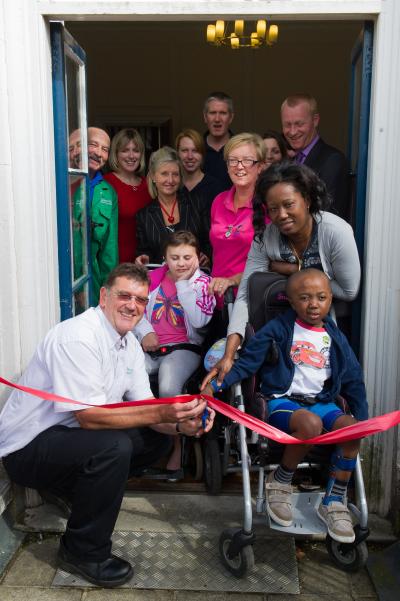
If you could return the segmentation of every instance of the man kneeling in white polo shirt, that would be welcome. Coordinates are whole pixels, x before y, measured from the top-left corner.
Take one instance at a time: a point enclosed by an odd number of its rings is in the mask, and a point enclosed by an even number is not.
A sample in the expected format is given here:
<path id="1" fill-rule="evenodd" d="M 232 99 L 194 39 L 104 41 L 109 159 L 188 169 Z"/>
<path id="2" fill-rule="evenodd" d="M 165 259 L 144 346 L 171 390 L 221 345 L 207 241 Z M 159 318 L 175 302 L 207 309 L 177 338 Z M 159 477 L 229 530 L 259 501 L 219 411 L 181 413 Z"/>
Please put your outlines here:
<path id="1" fill-rule="evenodd" d="M 0 415 L 0 455 L 10 479 L 20 485 L 67 497 L 71 504 L 71 512 L 64 535 L 61 539 L 58 557 L 60 565 L 68 571 L 78 573 L 94 584 L 106 587 L 119 586 L 132 577 L 133 569 L 128 562 L 111 554 L 111 538 L 122 500 L 127 479 L 138 473 L 169 452 L 170 436 L 181 432 L 187 435 L 197 435 L 203 432 L 201 417 L 205 409 L 205 402 L 199 399 L 183 404 L 155 405 L 110 409 L 49 402 L 14 389 Z M 19 383 L 94 405 L 110 404 L 153 397 L 145 369 L 143 351 L 131 331 L 142 317 L 148 300 L 149 281 L 146 269 L 125 262 L 114 269 L 101 290 L 99 306 L 58 324 L 52 328 L 38 347 Z M 205 431 L 212 427 L 214 412 L 210 409 Z"/>

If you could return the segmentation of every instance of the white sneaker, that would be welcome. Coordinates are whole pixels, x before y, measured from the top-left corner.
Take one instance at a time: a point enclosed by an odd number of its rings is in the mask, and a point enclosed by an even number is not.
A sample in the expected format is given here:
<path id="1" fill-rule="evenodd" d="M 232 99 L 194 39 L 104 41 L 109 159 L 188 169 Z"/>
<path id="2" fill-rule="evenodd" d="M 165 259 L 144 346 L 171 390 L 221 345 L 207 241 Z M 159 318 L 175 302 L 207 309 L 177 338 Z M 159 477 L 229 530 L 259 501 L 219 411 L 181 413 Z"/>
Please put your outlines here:
<path id="1" fill-rule="evenodd" d="M 329 535 L 336 541 L 343 543 L 352 543 L 355 539 L 355 535 L 350 513 L 346 505 L 340 502 L 334 501 L 326 505 L 320 504 L 317 511 L 318 517 L 326 524 Z"/>

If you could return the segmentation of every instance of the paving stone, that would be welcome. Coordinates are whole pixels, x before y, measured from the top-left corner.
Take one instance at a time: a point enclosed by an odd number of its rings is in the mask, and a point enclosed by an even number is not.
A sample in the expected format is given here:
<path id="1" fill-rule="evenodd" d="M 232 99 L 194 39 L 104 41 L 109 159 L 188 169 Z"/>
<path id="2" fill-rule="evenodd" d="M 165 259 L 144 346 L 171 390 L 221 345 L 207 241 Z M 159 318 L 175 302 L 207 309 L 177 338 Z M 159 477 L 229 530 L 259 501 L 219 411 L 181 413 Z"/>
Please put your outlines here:
<path id="1" fill-rule="evenodd" d="M 58 539 L 52 538 L 37 542 L 32 542 L 23 547 L 20 551 L 11 568 L 5 577 L 3 584 L 10 586 L 31 586 L 50 587 L 53 580 L 56 569 L 56 558 L 58 547 Z"/>
<path id="2" fill-rule="evenodd" d="M 301 593 L 307 595 L 329 595 L 333 598 L 336 597 L 342 601 L 346 601 L 351 599 L 349 574 L 336 568 L 332 563 L 329 557 L 325 546 L 321 544 L 307 544 L 303 546 L 304 556 L 298 563 L 299 579 Z"/>
<path id="3" fill-rule="evenodd" d="M 0 516 L 0 577 L 2 576 L 12 558 L 19 548 L 25 537 L 25 533 L 15 530 L 12 526 L 13 522 L 11 518 L 9 508 Z"/>
<path id="4" fill-rule="evenodd" d="M 174 601 L 174 592 L 172 591 L 151 590 L 119 589 L 92 589 L 85 593 L 84 601 Z"/>
<path id="5" fill-rule="evenodd" d="M 217 593 L 185 591 L 177 592 L 176 601 L 264 601 L 265 596 L 257 593 Z M 284 595 L 283 597 L 287 601 L 289 595 Z M 296 595 L 296 601 L 298 598 Z"/>
<path id="6" fill-rule="evenodd" d="M 335 595 L 332 595 L 332 593 L 328 593 L 324 594 L 303 594 L 297 595 L 293 597 L 293 601 L 352 601 L 354 597 L 348 596 L 344 597 Z M 266 596 L 266 601 L 289 601 L 289 597 L 286 595 L 275 595 L 271 594 Z"/>
<path id="7" fill-rule="evenodd" d="M 369 598 L 377 599 L 377 594 L 375 588 L 371 579 L 366 569 L 363 569 L 358 572 L 350 574 L 351 591 L 354 597 L 360 599 L 364 597 Z"/>
<path id="8" fill-rule="evenodd" d="M 40 587 L 36 588 L 30 586 L 28 587 L 16 587 L 0 586 L 0 597 L 1 601 L 25 601 L 29 598 L 29 601 L 81 601 L 82 597 L 82 591 L 78 589 L 65 589 L 63 590 L 51 588 L 44 588 Z M 103 596 L 105 601 L 107 597 Z"/>

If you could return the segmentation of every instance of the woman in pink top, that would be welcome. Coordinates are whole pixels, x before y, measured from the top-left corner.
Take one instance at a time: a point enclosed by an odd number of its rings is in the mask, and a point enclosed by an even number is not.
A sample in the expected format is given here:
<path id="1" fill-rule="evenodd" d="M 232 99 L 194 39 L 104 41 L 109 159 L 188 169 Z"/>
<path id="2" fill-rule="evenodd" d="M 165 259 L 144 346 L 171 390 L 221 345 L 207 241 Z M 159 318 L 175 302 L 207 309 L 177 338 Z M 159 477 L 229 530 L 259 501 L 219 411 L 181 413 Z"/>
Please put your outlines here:
<path id="1" fill-rule="evenodd" d="M 150 293 L 145 315 L 136 327 L 134 332 L 145 352 L 145 363 L 148 374 L 158 374 L 159 397 L 169 397 L 181 394 L 185 382 L 201 363 L 201 344 L 205 335 L 201 330 L 210 322 L 215 306 L 215 296 L 208 292 L 210 277 L 199 270 L 200 249 L 196 238 L 191 232 L 181 230 L 170 235 L 164 250 L 165 264 L 150 272 Z M 175 437 L 174 449 L 167 465 L 168 481 L 175 481 L 181 478 L 181 448 L 179 437 Z"/>
<path id="2" fill-rule="evenodd" d="M 233 183 L 232 188 L 217 195 L 213 202 L 211 209 L 211 219 L 210 240 L 213 251 L 213 259 L 212 278 L 209 288 L 210 293 L 216 294 L 218 308 L 222 307 L 223 295 L 228 287 L 239 285 L 254 234 L 252 222 L 253 211 L 252 202 L 257 178 L 263 169 L 266 153 L 265 146 L 261 137 L 253 133 L 242 133 L 232 137 L 225 146 L 224 155 L 228 169 L 228 173 Z"/>
<path id="3" fill-rule="evenodd" d="M 113 137 L 110 151 L 109 164 L 112 172 L 105 175 L 104 179 L 113 186 L 118 196 L 118 246 L 120 262 L 133 262 L 136 257 L 137 242 L 136 237 L 136 213 L 150 203 L 151 199 L 143 173 L 145 168 L 144 144 L 140 135 L 135 129 L 123 129 Z"/>

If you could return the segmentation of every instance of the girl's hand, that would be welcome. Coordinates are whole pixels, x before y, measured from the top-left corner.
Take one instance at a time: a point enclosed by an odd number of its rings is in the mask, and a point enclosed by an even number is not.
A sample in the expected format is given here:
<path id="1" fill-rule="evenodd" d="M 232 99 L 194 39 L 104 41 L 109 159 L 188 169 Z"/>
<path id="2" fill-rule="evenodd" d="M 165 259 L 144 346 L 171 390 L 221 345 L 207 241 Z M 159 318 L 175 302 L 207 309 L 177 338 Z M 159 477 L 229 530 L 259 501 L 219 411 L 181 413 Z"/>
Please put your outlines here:
<path id="1" fill-rule="evenodd" d="M 176 271 L 174 275 L 170 270 L 170 272 L 172 275 L 175 282 L 177 281 L 188 280 L 194 275 L 196 271 L 199 267 L 199 258 L 195 255 L 185 271 L 181 273 L 176 273 Z"/>
<path id="2" fill-rule="evenodd" d="M 160 343 L 157 335 L 155 332 L 151 332 L 146 335 L 143 338 L 141 343 L 142 347 L 145 352 L 158 350 L 160 347 Z"/>
<path id="3" fill-rule="evenodd" d="M 202 267 L 209 267 L 210 265 L 210 259 L 204 253 L 200 252 L 200 256 L 199 265 Z"/>
<path id="4" fill-rule="evenodd" d="M 136 257 L 135 262 L 136 265 L 145 266 L 149 263 L 149 256 L 144 254 L 143 254 Z"/>

